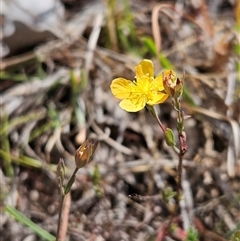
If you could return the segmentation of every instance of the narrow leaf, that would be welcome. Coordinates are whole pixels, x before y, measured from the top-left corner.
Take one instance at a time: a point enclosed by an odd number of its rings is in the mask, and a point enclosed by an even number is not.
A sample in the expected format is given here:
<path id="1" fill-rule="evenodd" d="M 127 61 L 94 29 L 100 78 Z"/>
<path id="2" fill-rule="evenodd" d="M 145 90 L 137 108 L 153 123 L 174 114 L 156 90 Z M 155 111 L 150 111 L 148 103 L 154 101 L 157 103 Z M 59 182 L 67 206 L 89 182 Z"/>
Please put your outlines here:
<path id="1" fill-rule="evenodd" d="M 34 232 L 35 232 L 37 236 L 38 236 L 43 240 L 50 241 L 54 241 L 56 238 L 48 232 L 37 225 L 29 219 L 16 209 L 13 207 L 9 205 L 6 205 L 5 207 L 5 211 L 12 216 L 18 221 L 28 227 Z"/>

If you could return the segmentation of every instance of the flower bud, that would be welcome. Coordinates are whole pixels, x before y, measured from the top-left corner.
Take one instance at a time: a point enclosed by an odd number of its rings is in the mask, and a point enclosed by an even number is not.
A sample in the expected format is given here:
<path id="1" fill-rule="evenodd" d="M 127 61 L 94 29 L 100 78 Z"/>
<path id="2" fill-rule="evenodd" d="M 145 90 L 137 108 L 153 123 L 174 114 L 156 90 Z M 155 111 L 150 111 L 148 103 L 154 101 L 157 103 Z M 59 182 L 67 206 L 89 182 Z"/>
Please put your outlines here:
<path id="1" fill-rule="evenodd" d="M 182 95 L 183 91 L 183 83 L 178 77 L 177 79 L 176 86 L 175 87 L 175 91 L 174 98 L 178 98 Z"/>
<path id="2" fill-rule="evenodd" d="M 174 146 L 176 145 L 174 135 L 172 130 L 168 128 L 166 128 L 164 136 L 165 136 L 165 140 L 168 146 Z"/>
<path id="3" fill-rule="evenodd" d="M 180 79 L 176 77 L 176 73 L 172 70 L 165 70 L 163 73 L 163 85 L 166 93 L 171 97 L 176 99 L 180 97 L 182 95 L 183 89 L 183 83 Z"/>
<path id="4" fill-rule="evenodd" d="M 75 155 L 75 161 L 77 168 L 81 168 L 83 167 L 91 160 L 96 149 L 98 144 L 98 142 L 91 142 L 88 140 L 87 140 L 76 150 Z"/>

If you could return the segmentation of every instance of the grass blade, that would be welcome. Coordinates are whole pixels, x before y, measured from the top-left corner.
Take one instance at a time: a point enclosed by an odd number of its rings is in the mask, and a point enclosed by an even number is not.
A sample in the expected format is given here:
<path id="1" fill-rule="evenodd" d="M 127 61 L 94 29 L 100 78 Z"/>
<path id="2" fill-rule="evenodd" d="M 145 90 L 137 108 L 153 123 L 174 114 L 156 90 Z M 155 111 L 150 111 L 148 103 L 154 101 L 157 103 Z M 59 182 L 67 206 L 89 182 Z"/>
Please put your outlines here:
<path id="1" fill-rule="evenodd" d="M 37 233 L 35 234 L 41 238 L 41 239 L 49 241 L 54 241 L 56 238 L 48 232 L 37 225 L 29 219 L 16 209 L 13 207 L 9 205 L 6 205 L 5 207 L 5 211 L 12 216 L 18 221 L 28 227 L 34 232 Z"/>

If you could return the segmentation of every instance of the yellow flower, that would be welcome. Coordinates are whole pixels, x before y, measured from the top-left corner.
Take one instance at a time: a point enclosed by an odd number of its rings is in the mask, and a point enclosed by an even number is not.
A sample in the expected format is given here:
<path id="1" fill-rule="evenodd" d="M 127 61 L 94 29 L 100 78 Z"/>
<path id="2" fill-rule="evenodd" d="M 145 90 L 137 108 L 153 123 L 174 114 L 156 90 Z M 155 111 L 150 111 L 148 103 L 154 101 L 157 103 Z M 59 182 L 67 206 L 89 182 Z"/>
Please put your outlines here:
<path id="1" fill-rule="evenodd" d="M 122 78 L 117 78 L 113 80 L 110 86 L 112 92 L 115 97 L 122 100 L 119 105 L 123 109 L 130 112 L 136 112 L 142 109 L 147 105 L 153 106 L 157 104 L 162 103 L 168 98 L 168 94 L 165 93 L 163 85 L 163 75 L 162 73 L 154 79 L 154 68 L 153 64 L 151 60 L 144 59 L 135 67 L 136 76 L 134 81 L 129 80 Z"/>

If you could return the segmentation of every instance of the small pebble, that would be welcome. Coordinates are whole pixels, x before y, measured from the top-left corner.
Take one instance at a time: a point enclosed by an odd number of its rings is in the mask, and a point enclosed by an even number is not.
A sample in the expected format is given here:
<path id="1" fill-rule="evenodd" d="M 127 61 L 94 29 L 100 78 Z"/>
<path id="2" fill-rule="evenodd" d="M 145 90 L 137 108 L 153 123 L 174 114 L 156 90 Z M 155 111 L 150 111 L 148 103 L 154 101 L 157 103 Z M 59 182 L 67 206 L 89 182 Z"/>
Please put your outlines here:
<path id="1" fill-rule="evenodd" d="M 34 190 L 30 191 L 30 192 L 29 196 L 31 201 L 37 201 L 39 198 L 39 192 L 35 190 Z"/>

